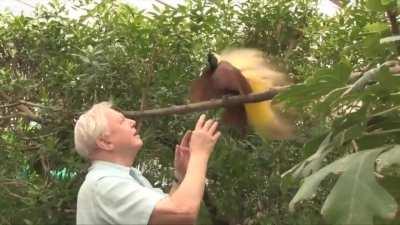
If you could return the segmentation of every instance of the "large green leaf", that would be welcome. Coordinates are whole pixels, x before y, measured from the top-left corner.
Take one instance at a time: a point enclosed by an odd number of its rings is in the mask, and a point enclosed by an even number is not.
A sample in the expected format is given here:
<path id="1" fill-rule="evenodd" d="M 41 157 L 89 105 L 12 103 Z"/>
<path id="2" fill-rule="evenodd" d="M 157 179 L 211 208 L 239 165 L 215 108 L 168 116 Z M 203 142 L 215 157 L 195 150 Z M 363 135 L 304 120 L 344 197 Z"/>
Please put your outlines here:
<path id="1" fill-rule="evenodd" d="M 379 185 L 376 181 L 374 173 L 374 164 L 375 160 L 380 153 L 388 148 L 382 147 L 375 149 L 367 150 L 352 154 L 344 158 L 338 160 L 325 167 L 312 175 L 306 178 L 303 184 L 289 205 L 289 210 L 294 211 L 295 205 L 300 201 L 314 197 L 319 186 L 323 179 L 329 174 L 340 174 L 338 181 L 332 189 L 321 210 L 322 215 L 332 224 L 373 224 L 373 217 L 376 216 L 382 218 L 393 218 L 397 209 L 397 204 L 393 197 L 388 194 L 386 190 Z"/>
<path id="2" fill-rule="evenodd" d="M 326 166 L 320 170 L 305 179 L 302 185 L 298 191 L 289 204 L 289 210 L 293 212 L 295 209 L 296 204 L 304 200 L 314 198 L 320 184 L 326 176 L 332 173 L 337 174 L 341 172 L 346 170 L 348 165 L 350 160 L 351 162 L 356 156 L 354 154 L 338 160 Z"/>
<path id="3" fill-rule="evenodd" d="M 284 101 L 288 104 L 294 106 L 303 106 L 315 101 L 315 100 L 320 98 L 322 96 L 329 94 L 333 90 L 337 88 L 341 88 L 348 80 L 351 70 L 351 66 L 346 62 L 344 61 L 339 63 L 332 68 L 318 70 L 314 75 L 307 79 L 304 83 L 293 85 L 287 90 L 280 94 L 275 98 L 279 101 Z"/>
<path id="4" fill-rule="evenodd" d="M 384 50 L 380 44 L 380 39 L 381 37 L 379 33 L 375 33 L 370 35 L 369 35 L 364 39 L 363 48 L 364 53 L 368 56 L 376 56 L 381 55 Z"/>
<path id="5" fill-rule="evenodd" d="M 344 171 L 328 196 L 321 210 L 322 215 L 330 222 L 333 224 L 339 224 L 343 225 L 347 224 L 351 225 L 356 224 L 373 224 L 373 217 L 375 216 L 386 219 L 391 219 L 395 216 L 397 209 L 397 204 L 393 197 L 381 186 L 377 183 L 374 172 L 374 163 L 377 157 L 386 148 L 378 148 L 380 149 L 370 150 L 360 153 L 356 159 L 351 161 L 346 171 Z"/>

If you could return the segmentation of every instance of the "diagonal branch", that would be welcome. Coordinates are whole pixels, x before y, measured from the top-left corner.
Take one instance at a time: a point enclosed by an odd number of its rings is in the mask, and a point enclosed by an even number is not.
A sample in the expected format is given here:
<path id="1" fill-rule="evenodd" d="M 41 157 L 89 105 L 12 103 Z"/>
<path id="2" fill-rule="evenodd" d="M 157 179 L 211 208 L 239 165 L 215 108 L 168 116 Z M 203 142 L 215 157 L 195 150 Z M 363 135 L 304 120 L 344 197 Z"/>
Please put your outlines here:
<path id="1" fill-rule="evenodd" d="M 263 101 L 272 99 L 276 95 L 280 92 L 286 90 L 290 86 L 282 86 L 280 87 L 274 87 L 267 91 L 260 93 L 246 95 L 242 95 L 229 97 L 224 97 L 220 99 L 215 99 L 208 101 L 206 101 L 184 105 L 172 106 L 165 108 L 141 111 L 123 111 L 124 115 L 131 118 L 139 118 L 159 116 L 178 114 L 184 114 L 192 112 L 201 111 L 223 107 L 238 105 L 246 103 L 251 103 Z"/>

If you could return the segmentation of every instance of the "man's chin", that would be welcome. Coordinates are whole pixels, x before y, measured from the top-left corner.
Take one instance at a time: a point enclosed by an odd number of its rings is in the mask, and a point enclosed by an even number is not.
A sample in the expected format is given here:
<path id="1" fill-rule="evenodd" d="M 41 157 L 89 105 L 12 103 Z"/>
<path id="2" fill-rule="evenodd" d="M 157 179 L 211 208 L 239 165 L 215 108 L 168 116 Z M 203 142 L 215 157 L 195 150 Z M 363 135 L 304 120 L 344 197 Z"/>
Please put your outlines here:
<path id="1" fill-rule="evenodd" d="M 142 140 L 138 141 L 137 143 L 135 143 L 133 148 L 135 148 L 133 149 L 137 151 L 140 150 L 142 148 L 143 144 Z"/>

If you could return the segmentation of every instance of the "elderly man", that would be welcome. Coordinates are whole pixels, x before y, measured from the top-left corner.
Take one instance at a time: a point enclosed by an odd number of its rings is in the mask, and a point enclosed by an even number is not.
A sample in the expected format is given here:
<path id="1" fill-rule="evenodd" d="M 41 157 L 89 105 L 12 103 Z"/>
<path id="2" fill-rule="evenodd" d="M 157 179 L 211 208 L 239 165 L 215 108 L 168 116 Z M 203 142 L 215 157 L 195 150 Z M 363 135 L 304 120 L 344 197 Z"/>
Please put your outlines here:
<path id="1" fill-rule="evenodd" d="M 103 102 L 93 106 L 90 110 L 80 116 L 75 126 L 75 147 L 78 153 L 90 161 L 92 165 L 79 191 L 77 203 L 77 224 L 179 224 L 195 224 L 203 194 L 208 160 L 220 135 L 217 122 L 212 120 L 206 120 L 204 115 L 200 116 L 194 130 L 185 134 L 180 145 L 176 146 L 175 153 L 175 171 L 176 179 L 169 194 L 165 194 L 159 189 L 152 187 L 148 180 L 141 175 L 140 171 L 131 167 L 143 143 L 136 129 L 136 121 L 127 118 L 119 112 L 111 108 L 111 103 Z"/>

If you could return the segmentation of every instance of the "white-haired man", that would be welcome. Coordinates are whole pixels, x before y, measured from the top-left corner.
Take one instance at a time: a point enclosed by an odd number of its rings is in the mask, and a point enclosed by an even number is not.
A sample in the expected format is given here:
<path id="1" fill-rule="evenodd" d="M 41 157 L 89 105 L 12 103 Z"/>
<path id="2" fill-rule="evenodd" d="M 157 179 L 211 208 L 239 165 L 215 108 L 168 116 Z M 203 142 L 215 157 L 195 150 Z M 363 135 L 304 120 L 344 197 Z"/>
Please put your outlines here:
<path id="1" fill-rule="evenodd" d="M 143 177 L 137 169 L 131 167 L 143 143 L 136 129 L 136 121 L 127 118 L 121 113 L 111 108 L 111 103 L 103 102 L 93 106 L 90 110 L 80 116 L 75 126 L 75 148 L 80 155 L 90 160 L 92 164 L 78 194 L 77 207 L 77 224 L 135 224 L 139 225 L 152 224 L 195 224 L 203 194 L 208 160 L 220 135 L 217 122 L 212 120 L 206 120 L 204 115 L 200 116 L 194 130 L 186 133 L 181 142 L 175 149 L 175 169 L 176 181 L 169 194 L 165 194 L 159 189 L 153 188 L 147 179 Z"/>

